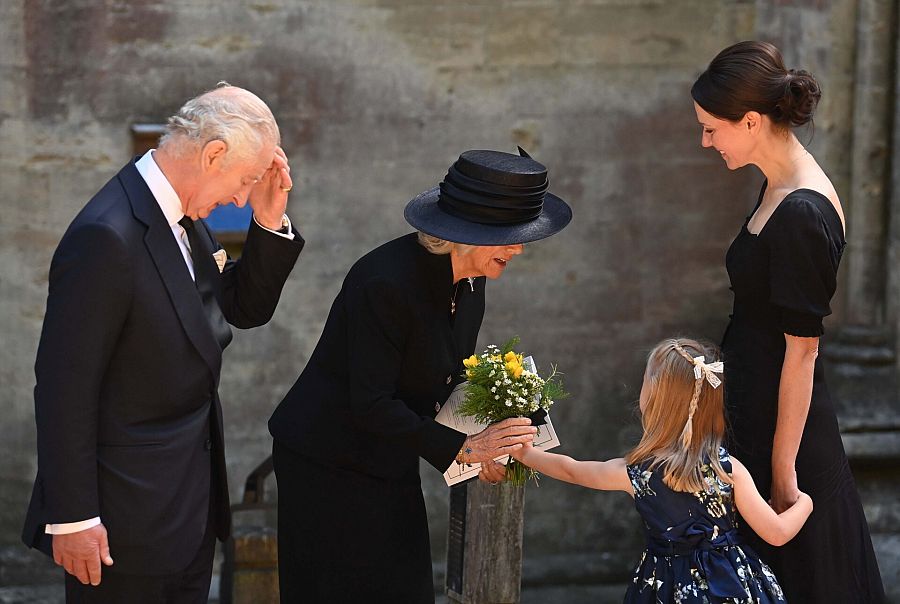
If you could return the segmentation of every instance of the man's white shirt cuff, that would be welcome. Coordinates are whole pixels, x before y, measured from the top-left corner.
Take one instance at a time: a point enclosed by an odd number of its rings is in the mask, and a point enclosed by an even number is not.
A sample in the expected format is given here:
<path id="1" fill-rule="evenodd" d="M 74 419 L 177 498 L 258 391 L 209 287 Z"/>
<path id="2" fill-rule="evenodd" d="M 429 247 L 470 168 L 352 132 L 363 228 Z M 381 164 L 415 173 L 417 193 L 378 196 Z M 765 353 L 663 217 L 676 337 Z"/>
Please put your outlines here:
<path id="1" fill-rule="evenodd" d="M 45 524 L 45 533 L 47 534 L 58 535 L 69 534 L 86 530 L 102 523 L 100 517 L 95 517 L 87 520 L 71 523 L 49 524 Z"/>
<path id="2" fill-rule="evenodd" d="M 287 228 L 287 233 L 282 233 L 275 230 L 270 229 L 260 224 L 254 215 L 253 219 L 256 223 L 261 228 L 275 234 L 290 240 L 294 240 L 295 237 L 292 228 L 291 222 L 288 216 L 285 213 L 282 218 L 282 229 Z"/>

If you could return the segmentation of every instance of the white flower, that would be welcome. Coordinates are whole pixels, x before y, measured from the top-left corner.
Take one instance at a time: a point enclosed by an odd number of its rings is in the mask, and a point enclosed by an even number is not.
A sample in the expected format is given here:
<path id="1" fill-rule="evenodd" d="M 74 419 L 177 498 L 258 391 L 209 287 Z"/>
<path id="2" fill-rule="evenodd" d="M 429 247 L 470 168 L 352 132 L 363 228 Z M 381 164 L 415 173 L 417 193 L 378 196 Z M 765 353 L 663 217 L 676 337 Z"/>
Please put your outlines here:
<path id="1" fill-rule="evenodd" d="M 493 387 L 490 389 L 492 393 L 496 393 L 496 387 Z"/>
<path id="2" fill-rule="evenodd" d="M 513 402 L 507 399 L 506 402 L 506 406 L 511 407 Z"/>
<path id="3" fill-rule="evenodd" d="M 499 395 L 495 395 L 494 398 L 497 400 L 499 400 L 500 396 L 499 398 Z"/>

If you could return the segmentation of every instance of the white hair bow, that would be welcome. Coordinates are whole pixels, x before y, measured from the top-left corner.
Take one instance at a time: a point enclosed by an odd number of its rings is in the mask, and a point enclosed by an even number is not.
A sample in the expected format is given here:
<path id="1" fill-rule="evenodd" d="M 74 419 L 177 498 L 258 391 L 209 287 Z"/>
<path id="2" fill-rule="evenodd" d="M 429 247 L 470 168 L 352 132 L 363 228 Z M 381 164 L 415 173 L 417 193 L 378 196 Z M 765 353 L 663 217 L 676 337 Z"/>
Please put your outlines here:
<path id="1" fill-rule="evenodd" d="M 716 373 L 722 374 L 724 370 L 722 361 L 713 362 L 709 364 L 705 363 L 705 356 L 693 357 L 694 371 L 695 379 L 700 379 L 704 376 L 710 385 L 715 389 L 721 385 L 721 379 L 714 374 Z"/>

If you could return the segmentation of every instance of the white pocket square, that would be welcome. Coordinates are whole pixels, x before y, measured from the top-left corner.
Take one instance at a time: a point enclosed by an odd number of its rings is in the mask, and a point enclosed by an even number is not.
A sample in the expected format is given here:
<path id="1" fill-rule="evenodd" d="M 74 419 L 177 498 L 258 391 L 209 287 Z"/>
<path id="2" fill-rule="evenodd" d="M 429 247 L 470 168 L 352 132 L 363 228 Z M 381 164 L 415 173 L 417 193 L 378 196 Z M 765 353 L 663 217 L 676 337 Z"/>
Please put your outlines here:
<path id="1" fill-rule="evenodd" d="M 220 274 L 223 270 L 227 260 L 227 254 L 224 249 L 220 249 L 212 254 L 215 260 L 218 267 Z"/>

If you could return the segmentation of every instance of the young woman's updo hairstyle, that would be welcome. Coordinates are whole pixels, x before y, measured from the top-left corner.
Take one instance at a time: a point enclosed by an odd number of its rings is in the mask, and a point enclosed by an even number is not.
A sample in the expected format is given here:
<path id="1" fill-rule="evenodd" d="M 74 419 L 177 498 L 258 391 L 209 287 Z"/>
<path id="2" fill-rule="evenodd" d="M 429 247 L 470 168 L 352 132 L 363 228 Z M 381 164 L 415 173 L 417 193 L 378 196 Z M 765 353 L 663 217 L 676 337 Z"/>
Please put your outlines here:
<path id="1" fill-rule="evenodd" d="M 722 50 L 713 60 L 692 86 L 691 95 L 698 105 L 713 116 L 734 122 L 740 120 L 748 111 L 754 111 L 769 117 L 775 126 L 785 129 L 810 123 L 822 93 L 818 84 L 810 73 L 802 70 L 786 70 L 781 53 L 775 46 L 766 42 L 744 41 Z"/>

